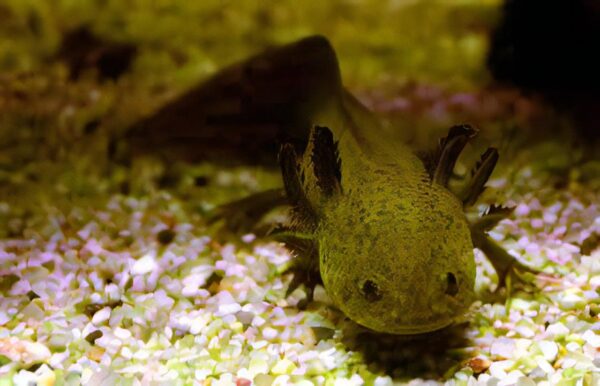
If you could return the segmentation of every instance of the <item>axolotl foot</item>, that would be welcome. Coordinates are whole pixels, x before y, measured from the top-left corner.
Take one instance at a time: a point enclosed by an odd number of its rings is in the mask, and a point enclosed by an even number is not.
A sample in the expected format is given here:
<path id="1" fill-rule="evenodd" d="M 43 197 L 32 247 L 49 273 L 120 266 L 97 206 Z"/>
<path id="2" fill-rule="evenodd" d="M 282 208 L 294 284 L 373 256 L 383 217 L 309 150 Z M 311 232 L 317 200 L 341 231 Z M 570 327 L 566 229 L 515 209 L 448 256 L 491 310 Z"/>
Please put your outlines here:
<path id="1" fill-rule="evenodd" d="M 520 262 L 486 234 L 486 232 L 494 227 L 503 219 L 508 217 L 512 212 L 514 208 L 509 208 L 497 206 L 491 206 L 488 211 L 477 220 L 470 224 L 471 235 L 474 246 L 482 251 L 491 262 L 498 275 L 498 285 L 496 291 L 497 294 L 503 287 L 507 289 L 509 295 L 513 287 L 520 286 L 530 287 L 534 285 L 534 279 L 531 275 L 538 275 L 543 274 L 541 271 L 527 266 Z"/>
<path id="2" fill-rule="evenodd" d="M 256 232 L 256 226 L 263 216 L 277 207 L 289 204 L 284 191 L 276 188 L 255 193 L 238 200 L 227 203 L 216 207 L 210 215 L 207 221 L 209 225 L 222 221 L 224 222 L 224 227 L 230 231 L 235 233 L 244 232 Z"/>
<path id="3" fill-rule="evenodd" d="M 283 273 L 285 274 L 292 273 L 293 277 L 285 294 L 286 298 L 290 296 L 294 291 L 302 285 L 304 285 L 306 290 L 306 298 L 302 300 L 298 303 L 298 308 L 303 309 L 312 301 L 315 287 L 323 284 L 319 268 L 318 249 L 314 241 L 306 235 L 296 232 L 290 227 L 281 226 L 272 231 L 270 236 L 276 240 L 285 243 L 287 248 L 291 250 L 294 256 L 289 266 Z"/>

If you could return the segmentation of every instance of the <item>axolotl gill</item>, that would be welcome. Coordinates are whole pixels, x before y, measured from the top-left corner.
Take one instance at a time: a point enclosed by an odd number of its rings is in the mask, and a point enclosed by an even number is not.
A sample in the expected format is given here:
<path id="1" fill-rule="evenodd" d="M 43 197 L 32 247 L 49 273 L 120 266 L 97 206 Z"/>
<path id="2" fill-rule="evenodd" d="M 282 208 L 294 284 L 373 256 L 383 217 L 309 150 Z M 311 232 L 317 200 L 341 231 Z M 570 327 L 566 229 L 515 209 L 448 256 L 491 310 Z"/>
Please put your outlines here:
<path id="1" fill-rule="evenodd" d="M 350 319 L 367 328 L 378 332 L 407 335 L 436 331 L 450 325 L 463 315 L 474 300 L 475 266 L 473 248 L 477 247 L 487 255 L 498 273 L 500 284 L 516 270 L 536 272 L 520 263 L 487 236 L 486 232 L 510 213 L 510 209 L 492 206 L 485 215 L 474 221 L 467 221 L 465 209 L 476 202 L 498 159 L 498 152 L 491 147 L 484 153 L 461 188 L 450 191 L 449 184 L 458 155 L 477 131 L 467 125 L 454 126 L 430 153 L 419 155 L 392 137 L 393 129 L 382 124 L 374 115 L 343 87 L 336 54 L 326 37 L 313 36 L 286 45 L 273 48 L 226 68 L 140 123 L 127 134 L 133 149 L 168 149 L 167 144 L 176 144 L 171 155 L 185 150 L 201 159 L 243 155 L 243 149 L 256 152 L 272 149 L 271 144 L 278 144 L 277 156 L 283 179 L 283 188 L 261 192 L 222 207 L 218 215 L 227 219 L 243 213 L 254 219 L 281 204 L 291 205 L 290 222 L 274 230 L 271 236 L 284 242 L 296 256 L 289 269 L 293 276 L 287 295 L 303 284 L 311 301 L 315 285 L 322 284 L 333 303 Z M 228 156 L 223 143 L 233 144 L 234 152 Z"/>

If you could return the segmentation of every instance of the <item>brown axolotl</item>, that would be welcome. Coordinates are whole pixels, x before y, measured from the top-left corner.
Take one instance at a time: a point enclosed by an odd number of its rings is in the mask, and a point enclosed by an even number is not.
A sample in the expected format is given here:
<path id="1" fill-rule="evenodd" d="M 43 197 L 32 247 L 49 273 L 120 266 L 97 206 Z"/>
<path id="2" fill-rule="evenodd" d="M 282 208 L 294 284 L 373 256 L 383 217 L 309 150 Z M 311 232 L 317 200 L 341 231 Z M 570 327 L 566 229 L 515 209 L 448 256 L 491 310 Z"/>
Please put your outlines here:
<path id="1" fill-rule="evenodd" d="M 434 152 L 423 160 L 404 144 L 395 141 L 369 110 L 343 88 L 336 54 L 326 38 L 315 36 L 266 51 L 223 70 L 138 125 L 128 136 L 133 150 L 147 148 L 172 154 L 187 153 L 188 158 L 249 157 L 266 154 L 277 145 L 284 188 L 259 193 L 222 208 L 221 216 L 247 214 L 256 218 L 277 205 L 288 204 L 292 206 L 290 223 L 278 229 L 274 235 L 296 254 L 291 270 L 294 274 L 288 293 L 304 283 L 310 300 L 315 286 L 321 283 L 335 305 L 356 323 L 379 332 L 410 335 L 439 330 L 451 324 L 466 311 L 474 299 L 475 266 L 473 248 L 478 247 L 488 256 L 496 269 L 502 285 L 505 277 L 516 269 L 535 272 L 521 264 L 489 238 L 485 233 L 509 213 L 507 209 L 495 207 L 473 224 L 467 220 L 463 208 L 474 205 L 498 159 L 497 151 L 491 147 L 484 153 L 460 192 L 451 192 L 448 187 L 455 163 L 464 146 L 477 132 L 467 125 L 452 127 Z"/>

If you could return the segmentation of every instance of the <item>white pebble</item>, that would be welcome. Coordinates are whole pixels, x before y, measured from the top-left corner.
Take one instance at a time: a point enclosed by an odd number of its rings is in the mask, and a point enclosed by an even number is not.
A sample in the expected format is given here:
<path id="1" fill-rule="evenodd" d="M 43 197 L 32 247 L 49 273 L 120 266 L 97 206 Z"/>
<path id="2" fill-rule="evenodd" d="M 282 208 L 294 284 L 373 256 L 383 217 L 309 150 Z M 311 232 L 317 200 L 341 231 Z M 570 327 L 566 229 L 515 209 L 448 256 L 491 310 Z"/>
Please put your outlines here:
<path id="1" fill-rule="evenodd" d="M 515 343 L 513 339 L 503 338 L 496 339 L 492 344 L 490 350 L 491 355 L 493 355 L 504 358 L 508 358 L 512 357 L 513 353 L 515 350 Z"/>
<path id="2" fill-rule="evenodd" d="M 555 342 L 547 340 L 542 340 L 537 343 L 544 356 L 544 357 L 548 362 L 552 362 L 555 360 L 558 353 L 558 346 Z"/>
<path id="3" fill-rule="evenodd" d="M 114 334 L 115 336 L 123 341 L 127 340 L 127 339 L 131 338 L 132 334 L 129 330 L 118 327 L 114 330 Z"/>
<path id="4" fill-rule="evenodd" d="M 25 295 L 30 291 L 32 290 L 30 282 L 24 279 L 22 279 L 13 284 L 13 285 L 10 290 L 10 295 Z"/>
<path id="5" fill-rule="evenodd" d="M 13 381 L 15 385 L 36 385 L 37 383 L 37 376 L 33 373 L 26 370 L 20 370 L 15 376 L 14 374 L 12 381 Z"/>
<path id="6" fill-rule="evenodd" d="M 105 293 L 107 297 L 107 300 L 112 302 L 117 301 L 120 299 L 120 294 L 119 289 L 117 285 L 113 283 L 111 283 L 105 286 Z"/>
<path id="7" fill-rule="evenodd" d="M 504 377 L 497 385 L 498 386 L 515 386 L 520 378 L 523 377 L 523 373 L 517 370 L 513 370 Z"/>
<path id="8" fill-rule="evenodd" d="M 157 269 L 158 265 L 153 255 L 151 254 L 146 254 L 141 258 L 136 261 L 133 265 L 130 272 L 134 275 L 143 275 L 153 271 Z"/>
<path id="9" fill-rule="evenodd" d="M 91 294 L 89 298 L 91 303 L 93 304 L 97 304 L 102 303 L 102 295 L 96 292 L 95 292 Z"/>
<path id="10" fill-rule="evenodd" d="M 532 255 L 536 255 L 540 253 L 540 248 L 538 244 L 533 243 L 526 246 L 525 251 L 528 254 Z"/>
<path id="11" fill-rule="evenodd" d="M 181 294 L 185 297 L 193 297 L 197 296 L 200 292 L 198 287 L 194 286 L 184 286 L 181 291 Z"/>
<path id="12" fill-rule="evenodd" d="M 89 239 L 84 247 L 86 249 L 93 255 L 98 255 L 102 253 L 103 249 L 101 245 L 97 240 L 93 239 Z"/>
<path id="13" fill-rule="evenodd" d="M 492 363 L 489 368 L 488 370 L 491 376 L 497 378 L 501 379 L 505 379 L 507 375 L 506 370 L 509 369 L 514 366 L 514 361 L 512 360 L 503 360 L 501 361 L 497 361 Z"/>
<path id="14" fill-rule="evenodd" d="M 192 320 L 190 324 L 189 331 L 191 334 L 196 335 L 202 332 L 202 331 L 206 326 L 208 321 L 204 318 L 198 317 Z"/>
<path id="15" fill-rule="evenodd" d="M 525 376 L 520 376 L 517 381 L 516 386 L 536 386 L 536 382 L 530 378 Z"/>
<path id="16" fill-rule="evenodd" d="M 516 216 L 520 216 L 523 217 L 527 216 L 530 212 L 530 207 L 523 203 L 521 203 L 516 207 L 514 212 Z"/>
<path id="17" fill-rule="evenodd" d="M 560 305 L 562 309 L 567 310 L 577 309 L 584 306 L 587 301 L 578 294 L 571 292 L 561 296 L 558 300 Z"/>
<path id="18" fill-rule="evenodd" d="M 242 238 L 241 238 L 244 243 L 249 243 L 253 242 L 256 238 L 257 237 L 253 234 L 249 233 L 250 234 L 243 235 Z"/>
<path id="19" fill-rule="evenodd" d="M 70 354 L 69 350 L 65 350 L 65 351 L 52 354 L 47 363 L 53 368 L 58 369 L 63 369 L 64 371 L 64 364 L 67 360 L 68 359 Z"/>
<path id="20" fill-rule="evenodd" d="M 296 365 L 288 359 L 287 358 L 283 358 L 276 363 L 271 370 L 272 373 L 277 375 L 284 374 L 288 374 L 292 372 L 296 367 Z"/>
<path id="21" fill-rule="evenodd" d="M 24 318 L 26 319 L 43 320 L 46 315 L 43 310 L 42 310 L 38 304 L 38 302 L 31 302 L 21 310 L 21 314 L 22 313 Z"/>
<path id="22" fill-rule="evenodd" d="M 600 335 L 597 334 L 590 330 L 586 330 L 582 336 L 582 337 L 588 344 L 595 348 L 600 348 Z"/>
<path id="23" fill-rule="evenodd" d="M 537 229 L 542 228 L 544 225 L 544 221 L 541 219 L 533 219 L 532 218 L 531 223 L 532 228 Z"/>
<path id="24" fill-rule="evenodd" d="M 144 349 L 141 349 L 134 353 L 133 358 L 139 360 L 145 360 L 149 358 L 151 354 L 148 350 Z"/>
<path id="25" fill-rule="evenodd" d="M 170 310 L 173 306 L 175 302 L 170 296 L 168 296 L 164 290 L 160 289 L 154 293 L 154 299 L 158 308 L 162 310 Z"/>
<path id="26" fill-rule="evenodd" d="M 228 315 L 236 313 L 242 309 L 241 305 L 237 303 L 231 303 L 227 304 L 220 304 L 218 307 L 218 311 L 214 314 L 217 316 L 221 316 Z"/>
<path id="27" fill-rule="evenodd" d="M 36 386 L 53 386 L 56 380 L 56 375 L 49 366 L 45 363 L 39 367 L 35 372 L 36 378 Z"/>
<path id="28" fill-rule="evenodd" d="M 374 381 L 373 385 L 376 386 L 391 386 L 394 384 L 393 383 L 392 379 L 388 376 L 378 376 Z"/>
<path id="29" fill-rule="evenodd" d="M 267 328 L 264 328 L 262 333 L 264 338 L 270 340 L 271 340 L 277 337 L 278 335 L 278 331 L 270 327 L 265 327 Z"/>
<path id="30" fill-rule="evenodd" d="M 142 292 L 144 291 L 146 287 L 143 276 L 136 275 L 133 279 L 133 282 L 131 286 L 130 290 L 134 292 Z"/>
<path id="31" fill-rule="evenodd" d="M 580 345 L 578 342 L 573 341 L 566 344 L 565 347 L 568 351 L 575 352 L 576 352 L 580 351 L 581 346 Z"/>
<path id="32" fill-rule="evenodd" d="M 546 374 L 553 374 L 555 371 L 551 364 L 544 358 L 540 356 L 536 356 L 536 362 L 540 370 L 541 370 Z"/>
<path id="33" fill-rule="evenodd" d="M 125 346 L 121 349 L 120 355 L 126 359 L 130 359 L 133 357 L 133 353 L 129 347 Z"/>
<path id="34" fill-rule="evenodd" d="M 95 313 L 92 319 L 92 322 L 94 325 L 98 325 L 103 323 L 110 319 L 111 312 L 111 308 L 109 307 L 104 307 Z"/>
<path id="35" fill-rule="evenodd" d="M 545 212 L 543 216 L 544 222 L 546 222 L 548 224 L 553 224 L 556 222 L 557 218 L 556 214 L 549 212 Z"/>
<path id="36" fill-rule="evenodd" d="M 194 371 L 194 376 L 197 381 L 204 381 L 208 376 L 212 374 L 212 371 L 208 369 L 199 369 Z"/>
<path id="37" fill-rule="evenodd" d="M 192 273 L 188 275 L 184 278 L 182 280 L 183 285 L 189 287 L 194 287 L 198 288 L 206 283 L 206 279 L 211 276 L 211 271 L 207 270 L 203 270 L 205 271 Z"/>
<path id="38" fill-rule="evenodd" d="M 554 337 L 561 337 L 566 335 L 570 333 L 570 331 L 563 323 L 559 322 L 552 324 L 547 327 L 546 332 L 547 336 L 551 338 Z"/>
<path id="39" fill-rule="evenodd" d="M 254 357 L 250 359 L 250 361 L 248 367 L 249 372 L 254 376 L 261 373 L 267 373 L 269 370 L 268 362 L 265 359 L 261 358 L 256 358 Z"/>
<path id="40" fill-rule="evenodd" d="M 12 319 L 8 316 L 8 315 L 5 310 L 0 309 L 0 326 L 2 326 L 4 325 Z"/>
<path id="41" fill-rule="evenodd" d="M 255 386 L 272 386 L 274 383 L 274 376 L 262 373 L 261 374 L 257 374 L 254 378 L 254 382 Z"/>
<path id="42" fill-rule="evenodd" d="M 252 320 L 252 325 L 256 327 L 259 327 L 263 325 L 266 321 L 265 319 L 258 315 L 256 315 Z"/>

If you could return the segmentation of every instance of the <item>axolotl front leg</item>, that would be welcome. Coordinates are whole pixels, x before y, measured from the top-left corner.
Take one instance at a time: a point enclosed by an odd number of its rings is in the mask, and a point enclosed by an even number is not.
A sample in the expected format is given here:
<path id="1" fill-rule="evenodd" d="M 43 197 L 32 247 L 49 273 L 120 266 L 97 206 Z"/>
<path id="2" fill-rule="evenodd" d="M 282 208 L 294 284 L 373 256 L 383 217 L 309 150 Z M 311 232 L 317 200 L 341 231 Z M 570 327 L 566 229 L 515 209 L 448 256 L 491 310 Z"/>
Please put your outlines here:
<path id="1" fill-rule="evenodd" d="M 250 231 L 262 216 L 276 207 L 285 205 L 290 206 L 290 220 L 286 225 L 281 224 L 268 232 L 268 236 L 287 245 L 294 256 L 290 266 L 284 273 L 293 273 L 293 278 L 288 287 L 286 297 L 303 284 L 306 288 L 307 298 L 298 304 L 301 309 L 312 300 L 314 288 L 322 282 L 319 266 L 318 245 L 314 237 L 319 221 L 319 215 L 314 203 L 311 203 L 306 193 L 309 189 L 316 188 L 323 197 L 329 196 L 336 190 L 340 189 L 338 156 L 331 131 L 326 128 L 315 126 L 310 133 L 307 154 L 299 154 L 291 143 L 282 144 L 278 156 L 284 189 L 273 189 L 251 195 L 219 207 L 209 219 L 210 223 L 224 218 L 229 229 L 235 231 L 242 229 Z M 304 173 L 313 173 L 317 187 L 309 187 Z"/>
<path id="2" fill-rule="evenodd" d="M 319 197 L 325 200 L 341 192 L 340 162 L 336 144 L 334 142 L 333 135 L 328 128 L 316 126 L 311 129 L 307 151 L 302 157 L 298 156 L 292 144 L 284 144 L 279 153 L 279 159 L 285 191 L 292 206 L 291 220 L 288 226 L 282 227 L 274 232 L 272 236 L 285 243 L 296 256 L 287 272 L 295 274 L 285 296 L 289 296 L 300 285 L 305 284 L 307 292 L 307 300 L 299 303 L 300 308 L 312 300 L 315 285 L 323 284 L 319 264 L 319 248 L 316 235 L 319 225 L 320 215 L 319 204 L 311 201 L 307 193 L 310 188 L 317 189 Z M 305 177 L 310 173 L 315 178 L 311 180 Z M 317 186 L 308 186 L 312 182 Z"/>

